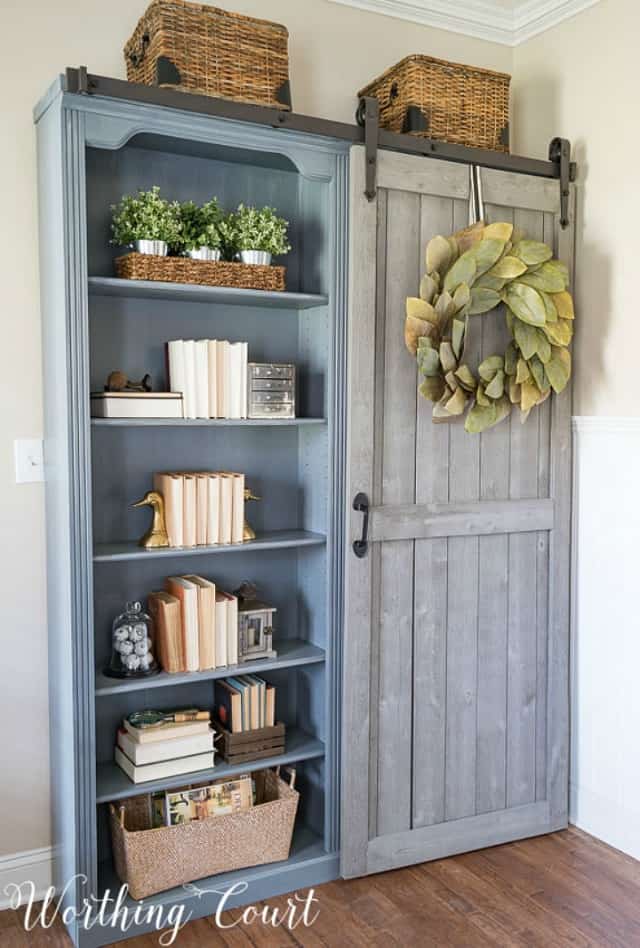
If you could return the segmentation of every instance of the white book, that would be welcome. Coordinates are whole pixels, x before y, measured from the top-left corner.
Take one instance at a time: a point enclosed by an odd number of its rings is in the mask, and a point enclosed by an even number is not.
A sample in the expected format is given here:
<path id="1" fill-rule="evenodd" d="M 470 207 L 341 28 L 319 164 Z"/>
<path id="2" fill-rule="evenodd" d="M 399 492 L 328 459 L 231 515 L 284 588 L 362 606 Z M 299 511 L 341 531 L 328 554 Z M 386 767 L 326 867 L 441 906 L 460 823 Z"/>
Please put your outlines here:
<path id="1" fill-rule="evenodd" d="M 248 415 L 248 342 L 243 342 L 242 347 L 241 400 L 241 418 L 246 419 Z"/>
<path id="2" fill-rule="evenodd" d="M 236 473 L 229 475 L 232 482 L 232 518 L 231 543 L 239 543 L 243 542 L 244 528 L 244 509 L 245 503 L 244 499 L 245 483 L 245 478 L 244 474 Z"/>
<path id="3" fill-rule="evenodd" d="M 238 665 L 238 601 L 236 597 L 227 593 L 227 626 L 226 630 L 227 634 L 227 665 Z"/>
<path id="4" fill-rule="evenodd" d="M 227 648 L 227 616 L 228 612 L 226 595 L 217 589 L 216 594 L 215 627 L 215 649 L 216 667 L 223 667 L 228 665 Z"/>
<path id="5" fill-rule="evenodd" d="M 183 774 L 212 769 L 214 765 L 214 755 L 213 751 L 167 761 L 139 766 L 134 765 L 120 749 L 115 747 L 115 761 L 126 774 L 133 783 L 138 784 L 153 780 L 159 780 Z"/>
<path id="6" fill-rule="evenodd" d="M 122 725 L 132 740 L 138 744 L 158 743 L 197 735 L 208 734 L 210 730 L 210 721 L 166 722 L 156 727 L 146 728 L 136 728 L 125 718 Z"/>
<path id="7" fill-rule="evenodd" d="M 218 477 L 220 486 L 220 499 L 219 542 L 222 544 L 228 544 L 232 543 L 233 478 L 231 475 L 224 473 L 219 473 Z"/>
<path id="8" fill-rule="evenodd" d="M 207 479 L 208 494 L 207 495 L 207 545 L 213 545 L 220 543 L 220 479 L 218 474 L 214 473 L 209 473 Z"/>
<path id="9" fill-rule="evenodd" d="M 195 357 L 195 414 L 197 418 L 207 419 L 210 417 L 209 412 L 209 364 L 208 347 L 209 345 L 207 340 L 197 340 L 194 345 Z"/>
<path id="10" fill-rule="evenodd" d="M 179 599 L 181 604 L 181 618 L 186 670 L 190 672 L 200 670 L 199 648 L 198 589 L 197 585 L 183 577 L 177 576 L 170 576 L 165 581 L 166 590 Z"/>
<path id="11" fill-rule="evenodd" d="M 193 547 L 197 545 L 197 497 L 196 478 L 194 474 L 183 474 L 183 546 L 188 547 Z"/>
<path id="12" fill-rule="evenodd" d="M 106 393 L 90 393 L 91 418 L 173 418 L 178 419 L 183 417 L 183 402 L 181 393 L 163 392 L 150 393 L 132 392 L 110 392 Z"/>
<path id="13" fill-rule="evenodd" d="M 174 340 L 168 342 L 169 385 L 170 391 L 176 393 L 181 393 L 183 396 L 183 417 L 186 417 L 186 382 L 185 363 L 184 340 Z"/>
<path id="14" fill-rule="evenodd" d="M 231 343 L 228 348 L 229 386 L 228 393 L 229 397 L 228 408 L 228 417 L 234 419 L 240 419 L 242 415 L 242 367 L 243 343 Z"/>
<path id="15" fill-rule="evenodd" d="M 170 738 L 152 743 L 145 744 L 136 742 L 125 729 L 121 728 L 118 732 L 117 744 L 131 762 L 136 766 L 140 766 L 187 757 L 213 750 L 213 731 L 180 738 Z"/>
<path id="16" fill-rule="evenodd" d="M 166 527 L 171 547 L 180 547 L 184 545 L 184 533 L 183 529 L 184 517 L 184 480 L 182 475 L 173 473 L 155 473 L 153 479 L 154 489 L 162 494 L 164 500 L 165 518 Z"/>
<path id="17" fill-rule="evenodd" d="M 209 475 L 206 473 L 198 473 L 195 475 L 196 487 L 196 546 L 202 546 L 207 545 L 208 525 L 208 487 Z"/>
<path id="18" fill-rule="evenodd" d="M 217 351 L 217 418 L 228 418 L 228 404 L 227 400 L 228 392 L 227 378 L 228 372 L 227 367 L 229 343 L 225 340 L 219 340 L 216 347 Z"/>
<path id="19" fill-rule="evenodd" d="M 185 418 L 192 419 L 196 419 L 196 374 L 195 351 L 195 340 L 185 340 L 183 344 L 185 373 L 184 383 L 185 389 L 184 393 L 185 407 Z"/>
<path id="20" fill-rule="evenodd" d="M 217 364 L 217 340 L 208 340 L 208 375 L 209 397 L 209 418 L 218 418 Z"/>

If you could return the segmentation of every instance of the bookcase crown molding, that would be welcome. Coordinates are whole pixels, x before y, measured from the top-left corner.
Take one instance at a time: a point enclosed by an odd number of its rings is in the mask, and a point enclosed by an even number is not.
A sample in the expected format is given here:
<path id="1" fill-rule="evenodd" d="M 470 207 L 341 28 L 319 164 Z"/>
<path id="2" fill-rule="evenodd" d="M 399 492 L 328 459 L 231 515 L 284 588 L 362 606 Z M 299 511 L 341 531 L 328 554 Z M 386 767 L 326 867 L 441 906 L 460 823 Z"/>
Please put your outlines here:
<path id="1" fill-rule="evenodd" d="M 332 2 L 433 27 L 508 46 L 515 47 L 599 2 L 599 0 L 462 0 L 454 5 L 447 0 L 329 0 Z"/>

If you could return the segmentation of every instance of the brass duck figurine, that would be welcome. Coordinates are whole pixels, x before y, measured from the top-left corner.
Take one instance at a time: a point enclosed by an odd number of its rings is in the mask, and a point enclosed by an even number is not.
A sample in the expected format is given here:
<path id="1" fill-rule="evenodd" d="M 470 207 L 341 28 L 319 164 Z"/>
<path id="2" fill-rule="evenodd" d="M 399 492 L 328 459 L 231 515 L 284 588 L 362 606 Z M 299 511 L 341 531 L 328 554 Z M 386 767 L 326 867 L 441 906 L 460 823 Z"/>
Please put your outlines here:
<path id="1" fill-rule="evenodd" d="M 161 548 L 170 546 L 169 538 L 167 533 L 164 506 L 164 500 L 162 494 L 156 491 L 148 491 L 142 499 L 132 505 L 132 507 L 137 507 L 150 506 L 153 510 L 153 520 L 150 528 L 139 541 L 139 545 L 148 549 Z"/>

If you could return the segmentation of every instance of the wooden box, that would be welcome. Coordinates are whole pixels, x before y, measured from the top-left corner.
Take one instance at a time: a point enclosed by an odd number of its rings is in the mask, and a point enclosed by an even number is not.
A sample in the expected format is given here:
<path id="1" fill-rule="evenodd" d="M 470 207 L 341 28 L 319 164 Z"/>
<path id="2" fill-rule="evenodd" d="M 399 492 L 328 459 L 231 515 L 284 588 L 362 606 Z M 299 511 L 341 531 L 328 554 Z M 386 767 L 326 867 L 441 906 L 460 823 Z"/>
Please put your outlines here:
<path id="1" fill-rule="evenodd" d="M 239 764 L 276 756 L 285 752 L 285 723 L 279 723 L 273 726 L 236 733 L 229 732 L 220 722 L 215 721 L 214 725 L 217 733 L 221 736 L 217 746 L 218 751 L 228 764 Z"/>

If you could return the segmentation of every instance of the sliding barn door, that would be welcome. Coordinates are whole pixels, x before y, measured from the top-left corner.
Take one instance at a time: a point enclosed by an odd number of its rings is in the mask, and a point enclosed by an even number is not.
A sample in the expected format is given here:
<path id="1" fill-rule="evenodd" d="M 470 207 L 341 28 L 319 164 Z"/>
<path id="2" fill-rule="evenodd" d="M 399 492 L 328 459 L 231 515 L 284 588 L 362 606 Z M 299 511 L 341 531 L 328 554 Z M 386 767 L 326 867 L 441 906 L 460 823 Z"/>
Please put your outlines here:
<path id="1" fill-rule="evenodd" d="M 482 436 L 466 434 L 461 423 L 433 425 L 430 404 L 417 394 L 416 360 L 406 351 L 403 338 L 406 295 L 417 296 L 427 240 L 468 225 L 470 171 L 466 166 L 399 154 L 379 153 L 378 198 L 370 204 L 364 196 L 364 149 L 354 146 L 351 158 L 351 229 L 349 435 L 349 506 L 360 491 L 370 500 L 368 553 L 359 559 L 350 546 L 362 534 L 363 513 L 351 511 L 347 557 L 343 711 L 342 870 L 345 877 L 375 872 L 557 829 L 566 825 L 568 782 L 568 658 L 570 531 L 570 391 L 549 399 L 521 425 L 518 412 Z M 559 182 L 485 169 L 481 174 L 486 219 L 512 221 L 532 238 L 548 242 L 571 269 L 574 231 L 559 229 Z M 487 355 L 504 352 L 507 340 L 503 313 L 497 311 L 470 319 L 468 362 L 475 366 Z"/>

